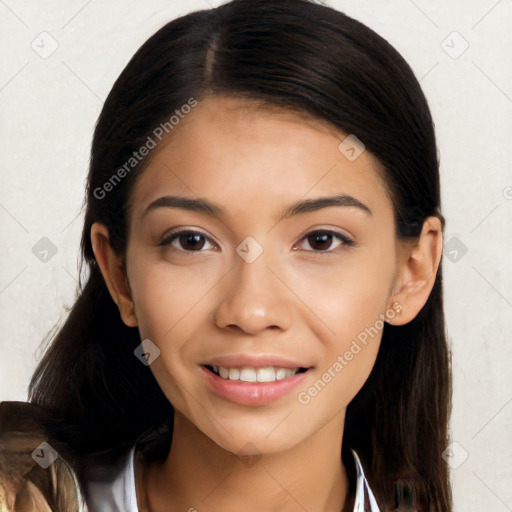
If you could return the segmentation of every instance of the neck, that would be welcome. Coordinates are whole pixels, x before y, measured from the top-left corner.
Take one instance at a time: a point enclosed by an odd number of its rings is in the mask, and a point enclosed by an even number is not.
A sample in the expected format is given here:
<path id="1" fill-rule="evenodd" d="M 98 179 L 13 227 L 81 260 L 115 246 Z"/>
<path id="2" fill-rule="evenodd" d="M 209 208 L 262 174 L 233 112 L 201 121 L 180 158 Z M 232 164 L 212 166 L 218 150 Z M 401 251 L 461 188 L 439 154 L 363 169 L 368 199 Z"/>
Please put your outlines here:
<path id="1" fill-rule="evenodd" d="M 181 512 L 185 511 L 232 512 L 243 510 L 277 512 L 341 512 L 348 492 L 348 478 L 341 459 L 341 444 L 343 433 L 344 414 L 338 415 L 313 436 L 294 448 L 284 452 L 242 457 L 225 450 L 208 438 L 183 416 L 176 411 L 173 425 L 172 446 L 165 461 L 148 467 L 144 479 L 144 490 L 147 512 Z"/>

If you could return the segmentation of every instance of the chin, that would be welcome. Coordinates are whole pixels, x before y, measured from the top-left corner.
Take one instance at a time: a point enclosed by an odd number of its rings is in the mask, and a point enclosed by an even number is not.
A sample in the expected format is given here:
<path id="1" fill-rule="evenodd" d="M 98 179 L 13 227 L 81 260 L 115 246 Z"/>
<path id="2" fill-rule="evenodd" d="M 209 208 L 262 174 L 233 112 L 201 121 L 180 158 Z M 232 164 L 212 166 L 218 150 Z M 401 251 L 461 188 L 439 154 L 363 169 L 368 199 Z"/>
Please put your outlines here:
<path id="1" fill-rule="evenodd" d="M 295 447 L 305 441 L 304 431 L 299 437 L 295 431 L 291 432 L 284 428 L 280 428 L 276 429 L 276 423 L 260 425 L 255 428 L 247 428 L 245 424 L 238 427 L 231 425 L 226 429 L 228 432 L 221 429 L 215 432 L 202 432 L 219 446 L 225 450 L 239 456 L 258 456 L 275 454 L 289 450 Z"/>

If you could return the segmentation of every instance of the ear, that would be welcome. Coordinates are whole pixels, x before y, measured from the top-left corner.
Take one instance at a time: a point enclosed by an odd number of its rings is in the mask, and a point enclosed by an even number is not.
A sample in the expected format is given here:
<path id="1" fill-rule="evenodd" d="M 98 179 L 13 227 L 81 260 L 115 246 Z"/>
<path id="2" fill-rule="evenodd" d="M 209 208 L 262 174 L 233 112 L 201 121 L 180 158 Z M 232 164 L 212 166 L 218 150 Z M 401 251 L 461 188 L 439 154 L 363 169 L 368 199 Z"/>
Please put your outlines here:
<path id="1" fill-rule="evenodd" d="M 413 245 L 407 241 L 399 241 L 399 265 L 391 295 L 389 299 L 388 307 L 397 311 L 397 303 L 400 307 L 400 314 L 386 320 L 391 325 L 403 325 L 414 319 L 427 301 L 434 285 L 442 254 L 443 244 L 441 220 L 433 215 L 425 220 L 420 234 L 417 243 Z"/>
<path id="2" fill-rule="evenodd" d="M 134 305 L 127 277 L 125 264 L 123 258 L 116 253 L 110 245 L 108 230 L 104 224 L 98 223 L 94 223 L 91 228 L 91 241 L 96 260 L 112 298 L 117 305 L 122 319 L 125 324 L 130 327 L 134 327 L 138 325 L 137 319 L 135 314 Z"/>

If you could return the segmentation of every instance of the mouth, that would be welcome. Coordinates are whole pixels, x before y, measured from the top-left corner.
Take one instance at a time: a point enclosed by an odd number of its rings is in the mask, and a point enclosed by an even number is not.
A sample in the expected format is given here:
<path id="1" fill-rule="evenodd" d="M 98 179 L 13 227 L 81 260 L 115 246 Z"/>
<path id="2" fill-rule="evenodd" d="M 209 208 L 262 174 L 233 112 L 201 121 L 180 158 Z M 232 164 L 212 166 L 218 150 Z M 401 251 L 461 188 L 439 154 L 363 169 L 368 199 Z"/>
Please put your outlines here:
<path id="1" fill-rule="evenodd" d="M 263 366 L 222 366 L 215 364 L 204 364 L 200 365 L 206 387 L 217 396 L 232 403 L 245 406 L 264 406 L 291 395 L 293 390 L 300 386 L 313 369 L 313 367 L 300 367 L 284 361 L 277 364 L 288 364 L 289 367 L 279 366 L 270 366 L 269 362 L 265 362 Z"/>
<path id="2" fill-rule="evenodd" d="M 246 382 L 253 383 L 257 382 L 266 383 L 287 379 L 297 374 L 306 372 L 309 368 L 303 367 L 289 368 L 269 366 L 263 367 L 253 367 L 249 366 L 235 367 L 230 367 L 207 365 L 203 365 L 206 369 L 224 380 Z"/>

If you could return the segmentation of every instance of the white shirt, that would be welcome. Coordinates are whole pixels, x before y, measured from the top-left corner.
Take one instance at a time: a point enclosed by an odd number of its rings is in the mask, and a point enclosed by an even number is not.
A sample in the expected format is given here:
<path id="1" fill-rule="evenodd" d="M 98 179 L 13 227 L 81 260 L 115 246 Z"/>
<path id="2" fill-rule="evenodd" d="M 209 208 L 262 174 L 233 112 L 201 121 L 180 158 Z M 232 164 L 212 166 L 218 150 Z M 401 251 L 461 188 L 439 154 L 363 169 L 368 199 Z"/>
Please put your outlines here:
<path id="1" fill-rule="evenodd" d="M 138 512 L 135 481 L 134 462 L 135 447 L 133 447 L 128 456 L 125 464 L 116 479 L 112 482 L 89 482 L 89 488 L 92 503 L 89 512 Z M 357 473 L 354 512 L 380 512 L 374 496 L 365 477 L 359 458 L 354 450 L 352 450 L 355 461 Z M 366 495 L 370 508 L 365 509 L 365 495 Z"/>

